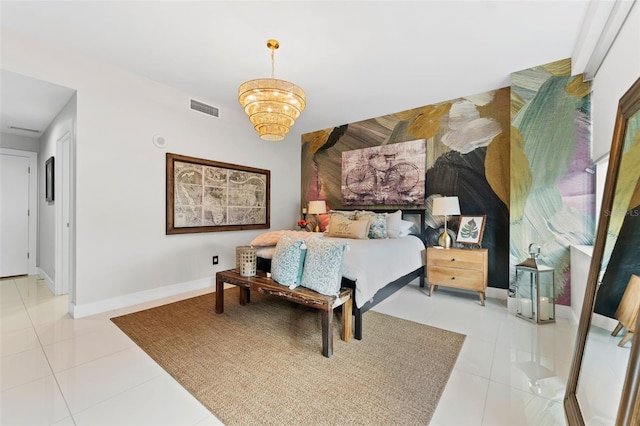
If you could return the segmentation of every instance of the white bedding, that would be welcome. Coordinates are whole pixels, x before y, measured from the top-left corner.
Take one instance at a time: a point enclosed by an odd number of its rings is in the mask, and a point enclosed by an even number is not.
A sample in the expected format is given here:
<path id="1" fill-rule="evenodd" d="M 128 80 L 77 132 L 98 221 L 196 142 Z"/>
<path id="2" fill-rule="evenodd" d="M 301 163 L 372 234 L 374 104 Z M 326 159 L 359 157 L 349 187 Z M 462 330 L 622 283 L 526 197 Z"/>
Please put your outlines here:
<path id="1" fill-rule="evenodd" d="M 364 240 L 317 236 L 322 238 L 342 240 L 348 243 L 349 248 L 345 253 L 343 263 L 343 277 L 356 282 L 356 293 L 354 299 L 355 304 L 359 308 L 373 298 L 376 292 L 387 284 L 419 268 L 425 264 L 425 246 L 419 238 L 412 236 L 384 239 L 368 239 Z M 257 248 L 257 256 L 271 260 L 275 246 L 269 246 Z"/>
<path id="2" fill-rule="evenodd" d="M 419 268 L 425 264 L 425 246 L 421 240 L 413 236 L 407 236 L 399 238 L 359 240 L 355 239 L 339 239 L 345 241 L 349 244 L 349 248 L 345 253 L 343 264 L 343 277 L 356 282 L 355 304 L 359 308 L 374 297 L 376 292 L 387 284 Z"/>

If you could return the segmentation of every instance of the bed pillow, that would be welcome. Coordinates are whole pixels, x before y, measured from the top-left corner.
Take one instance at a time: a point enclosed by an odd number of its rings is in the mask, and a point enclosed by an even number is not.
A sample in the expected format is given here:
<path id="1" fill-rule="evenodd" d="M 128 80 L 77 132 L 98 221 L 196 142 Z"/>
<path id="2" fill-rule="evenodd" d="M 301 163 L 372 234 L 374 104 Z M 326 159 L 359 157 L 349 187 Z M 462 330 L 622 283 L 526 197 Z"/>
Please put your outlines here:
<path id="1" fill-rule="evenodd" d="M 410 221 L 402 220 L 401 220 L 399 237 L 404 237 L 410 235 L 412 228 L 414 227 L 414 223 Z"/>
<path id="2" fill-rule="evenodd" d="M 366 211 L 356 211 L 356 219 L 360 219 L 365 218 L 369 219 L 370 223 L 368 234 L 368 239 L 384 239 L 388 238 L 387 223 L 387 213 L 378 213 L 371 211 Z"/>
<path id="3" fill-rule="evenodd" d="M 275 246 L 279 240 L 283 235 L 287 235 L 295 239 L 307 239 L 317 237 L 318 235 L 304 231 L 292 230 L 278 230 L 276 231 L 271 231 L 262 233 L 257 236 L 251 241 L 250 245 L 257 248 L 260 247 L 264 247 Z"/>
<path id="4" fill-rule="evenodd" d="M 289 286 L 290 290 L 300 286 L 307 249 L 305 240 L 299 239 L 297 240 L 284 234 L 277 242 L 273 256 L 271 266 L 272 279 L 278 283 L 284 285 Z"/>
<path id="5" fill-rule="evenodd" d="M 350 220 L 356 219 L 356 213 L 355 211 L 343 210 L 331 210 L 328 212 L 329 218 L 336 216 L 339 216 L 348 219 L 352 219 Z"/>
<path id="6" fill-rule="evenodd" d="M 368 218 L 357 220 L 352 220 L 339 216 L 330 216 L 329 226 L 326 235 L 329 237 L 341 238 L 364 239 L 368 239 L 369 225 L 370 222 Z"/>
<path id="7" fill-rule="evenodd" d="M 304 263 L 304 267 L 302 277 L 302 286 L 313 290 L 325 295 L 333 296 L 337 296 L 340 290 L 342 278 L 342 265 L 345 249 L 349 246 L 346 242 L 338 240 L 318 239 L 312 239 L 307 242 L 307 254 Z"/>
<path id="8" fill-rule="evenodd" d="M 400 234 L 401 229 L 402 211 L 398 210 L 395 212 L 387 214 L 387 234 L 389 238 L 398 238 Z"/>

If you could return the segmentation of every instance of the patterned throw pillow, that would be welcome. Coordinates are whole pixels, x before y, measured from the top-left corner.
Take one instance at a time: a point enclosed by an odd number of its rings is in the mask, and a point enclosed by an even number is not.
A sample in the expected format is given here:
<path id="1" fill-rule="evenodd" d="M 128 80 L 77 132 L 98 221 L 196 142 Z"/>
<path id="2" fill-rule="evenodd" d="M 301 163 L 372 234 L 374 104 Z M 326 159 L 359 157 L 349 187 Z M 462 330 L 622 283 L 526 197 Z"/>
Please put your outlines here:
<path id="1" fill-rule="evenodd" d="M 319 293 L 332 296 L 337 296 L 340 290 L 342 278 L 342 266 L 344 251 L 348 245 L 345 241 L 318 238 L 307 241 L 307 255 L 305 259 L 302 277 L 302 285 Z"/>
<path id="2" fill-rule="evenodd" d="M 344 218 L 340 216 L 330 216 L 329 227 L 326 235 L 329 237 L 341 238 L 364 239 L 368 239 L 369 225 L 369 219 L 352 220 Z"/>
<path id="3" fill-rule="evenodd" d="M 304 262 L 306 255 L 307 249 L 305 241 L 300 239 L 296 240 L 284 234 L 278 241 L 276 245 L 272 260 L 271 269 L 272 279 L 280 284 L 289 286 L 290 289 L 294 289 L 301 284 Z"/>
<path id="4" fill-rule="evenodd" d="M 356 211 L 356 219 L 360 219 L 365 218 L 369 219 L 370 223 L 368 234 L 368 239 L 384 239 L 388 238 L 387 223 L 387 213 L 378 213 L 370 211 L 366 211 Z"/>

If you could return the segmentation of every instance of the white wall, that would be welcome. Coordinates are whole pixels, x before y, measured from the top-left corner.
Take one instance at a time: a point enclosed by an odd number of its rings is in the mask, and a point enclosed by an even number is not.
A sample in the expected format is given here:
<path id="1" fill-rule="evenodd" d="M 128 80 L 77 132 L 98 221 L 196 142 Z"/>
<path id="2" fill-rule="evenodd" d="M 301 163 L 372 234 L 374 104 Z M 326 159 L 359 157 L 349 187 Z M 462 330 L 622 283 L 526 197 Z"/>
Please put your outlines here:
<path id="1" fill-rule="evenodd" d="M 56 148 L 57 142 L 67 131 L 75 136 L 76 118 L 76 96 L 74 94 L 53 120 L 40 138 L 39 162 L 38 166 L 39 174 L 39 221 L 38 244 L 38 265 L 48 285 L 52 285 L 49 280 L 55 281 L 55 259 L 56 239 L 55 235 L 56 201 L 50 202 L 45 201 L 45 162 L 52 156 L 56 157 Z M 54 164 L 59 173 L 60 164 L 59 158 Z M 60 183 L 58 178 L 56 182 L 56 187 Z"/>
<path id="2" fill-rule="evenodd" d="M 623 26 L 593 80 L 592 113 L 593 130 L 592 135 L 593 139 L 592 152 L 593 158 L 597 160 L 609 152 L 613 135 L 613 131 L 618 103 L 621 97 L 640 76 L 640 2 L 636 1 L 631 10 Z"/>
<path id="3" fill-rule="evenodd" d="M 0 133 L 0 147 L 10 149 L 33 152 L 38 152 L 39 148 L 39 140 L 35 138 L 28 137 L 5 133 Z"/>
<path id="4" fill-rule="evenodd" d="M 202 92 L 188 94 L 122 70 L 23 36 L 13 31 L 2 28 L 2 68 L 77 90 L 76 190 L 75 222 L 76 244 L 75 275 L 75 316 L 82 316 L 162 295 L 163 288 L 176 292 L 176 285 L 208 285 L 213 283 L 215 272 L 235 266 L 235 246 L 246 244 L 261 231 L 238 231 L 165 236 L 165 153 L 169 152 L 271 170 L 271 229 L 293 228 L 299 215 L 300 173 L 300 135 L 293 132 L 281 143 L 271 143 L 260 140 L 239 105 L 220 105 L 204 87 Z M 202 101 L 207 101 L 220 108 L 222 116 L 216 119 L 188 109 L 189 96 Z M 153 135 L 162 135 L 168 142 L 166 150 L 156 148 L 152 142 Z M 220 255 L 220 265 L 211 266 L 211 255 Z"/>

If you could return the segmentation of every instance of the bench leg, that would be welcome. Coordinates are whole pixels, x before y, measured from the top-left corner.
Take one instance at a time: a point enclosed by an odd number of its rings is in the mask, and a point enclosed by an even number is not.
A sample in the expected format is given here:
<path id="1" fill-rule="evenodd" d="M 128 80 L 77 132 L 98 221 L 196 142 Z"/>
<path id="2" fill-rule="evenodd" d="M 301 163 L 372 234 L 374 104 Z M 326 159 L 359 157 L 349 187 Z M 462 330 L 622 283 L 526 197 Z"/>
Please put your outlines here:
<path id="1" fill-rule="evenodd" d="M 350 297 L 349 299 L 344 302 L 342 306 L 342 333 L 341 337 L 343 341 L 350 341 L 352 337 L 352 301 Z"/>
<path id="2" fill-rule="evenodd" d="M 215 311 L 217 314 L 225 312 L 224 311 L 224 292 L 223 294 L 224 288 L 224 282 L 220 279 L 216 278 L 216 302 Z"/>
<path id="3" fill-rule="evenodd" d="M 331 357 L 333 350 L 333 309 L 322 310 L 322 354 L 326 357 Z"/>
<path id="4" fill-rule="evenodd" d="M 239 286 L 239 304 L 241 305 L 245 305 L 246 303 L 250 303 L 250 288 L 246 287 Z"/>

